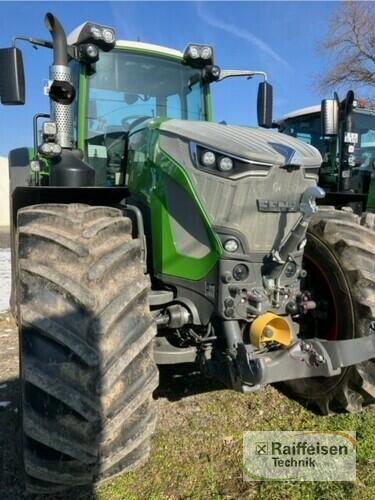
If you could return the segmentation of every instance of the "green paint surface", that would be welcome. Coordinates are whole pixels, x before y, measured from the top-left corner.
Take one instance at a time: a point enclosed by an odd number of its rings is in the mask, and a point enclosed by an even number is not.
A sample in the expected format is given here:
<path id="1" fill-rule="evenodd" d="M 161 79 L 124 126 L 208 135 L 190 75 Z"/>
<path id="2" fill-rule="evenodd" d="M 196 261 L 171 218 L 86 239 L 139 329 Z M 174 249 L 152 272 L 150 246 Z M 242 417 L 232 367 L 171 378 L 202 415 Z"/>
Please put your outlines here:
<path id="1" fill-rule="evenodd" d="M 375 211 L 375 175 L 373 174 L 372 173 L 368 197 L 367 206 L 367 210 Z"/>
<path id="2" fill-rule="evenodd" d="M 199 199 L 192 183 L 186 171 L 172 158 L 160 149 L 158 140 L 159 136 L 158 128 L 163 120 L 153 120 L 146 129 L 140 130 L 132 134 L 133 141 L 136 136 L 137 140 L 143 144 L 130 160 L 128 170 L 129 175 L 128 186 L 133 196 L 138 196 L 150 207 L 153 249 L 153 257 L 154 271 L 163 274 L 193 280 L 200 280 L 208 274 L 220 257 L 223 251 L 221 243 L 213 229 L 209 219 Z M 197 211 L 202 219 L 210 245 L 210 250 L 208 254 L 200 259 L 180 254 L 177 249 L 173 237 L 165 187 L 166 176 L 170 177 L 175 182 L 184 189 L 192 200 Z"/>

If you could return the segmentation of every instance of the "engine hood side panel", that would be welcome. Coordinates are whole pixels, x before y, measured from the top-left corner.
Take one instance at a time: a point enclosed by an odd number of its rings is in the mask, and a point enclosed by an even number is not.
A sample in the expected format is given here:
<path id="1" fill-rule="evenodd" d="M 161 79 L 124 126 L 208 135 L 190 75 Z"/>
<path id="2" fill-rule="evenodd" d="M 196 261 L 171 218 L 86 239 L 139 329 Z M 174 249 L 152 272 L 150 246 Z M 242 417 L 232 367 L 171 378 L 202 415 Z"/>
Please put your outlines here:
<path id="1" fill-rule="evenodd" d="M 247 253 L 253 253 L 266 255 L 286 237 L 296 223 L 300 216 L 300 211 L 284 212 L 259 211 L 259 200 L 267 200 L 286 203 L 298 207 L 303 191 L 317 182 L 317 167 L 316 163 L 321 157 L 315 154 L 315 150 L 306 147 L 312 159 L 310 167 L 304 167 L 293 169 L 280 168 L 278 164 L 270 165 L 267 174 L 254 175 L 254 172 L 240 178 L 224 178 L 198 168 L 194 165 L 189 145 L 190 139 L 168 131 L 163 127 L 161 132 L 160 147 L 171 157 L 177 160 L 187 173 L 213 226 L 223 229 L 234 230 L 243 235 L 243 245 Z M 217 140 L 215 135 L 211 131 L 209 139 L 206 135 L 205 143 L 208 147 Z M 226 143 L 220 143 L 220 150 L 227 153 Z M 279 152 L 274 154 L 275 161 L 282 162 Z M 261 160 L 269 163 L 270 156 L 262 156 Z M 243 155 L 237 150 L 230 153 L 238 156 Z M 190 138 L 197 140 L 195 134 L 190 133 Z M 306 145 L 302 144 L 302 152 Z M 247 151 L 247 159 L 251 156 Z M 299 146 L 299 141 L 293 141 Z"/>
<path id="2" fill-rule="evenodd" d="M 271 130 L 249 127 L 226 125 L 209 122 L 197 122 L 173 119 L 164 122 L 160 127 L 161 132 L 170 133 L 185 139 L 196 142 L 244 159 L 279 166 L 298 162 L 306 168 L 312 167 L 316 168 L 323 162 L 319 151 L 315 148 L 287 135 Z"/>

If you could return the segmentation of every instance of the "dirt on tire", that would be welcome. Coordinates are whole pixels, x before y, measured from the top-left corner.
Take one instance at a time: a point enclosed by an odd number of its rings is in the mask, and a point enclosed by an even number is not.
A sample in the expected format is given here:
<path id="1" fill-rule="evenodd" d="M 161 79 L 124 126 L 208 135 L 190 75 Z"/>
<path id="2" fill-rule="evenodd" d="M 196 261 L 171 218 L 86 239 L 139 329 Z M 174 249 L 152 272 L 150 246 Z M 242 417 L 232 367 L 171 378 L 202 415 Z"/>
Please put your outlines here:
<path id="1" fill-rule="evenodd" d="M 158 384 L 158 370 L 154 360 L 152 340 L 156 334 L 156 326 L 149 309 L 148 300 L 150 281 L 144 274 L 139 239 L 132 239 L 131 222 L 118 208 L 78 205 L 48 204 L 27 207 L 18 212 L 18 243 L 17 290 L 20 331 L 20 368 L 22 411 L 22 446 L 26 485 L 29 492 L 55 494 L 74 488 L 93 489 L 100 482 L 144 463 L 148 456 L 151 436 L 155 428 L 156 414 L 152 393 Z"/>
<path id="2" fill-rule="evenodd" d="M 373 220 L 369 215 L 360 217 L 348 210 L 336 210 L 332 207 L 321 207 L 309 225 L 304 258 L 318 263 L 316 268 L 322 272 L 322 276 L 331 290 L 335 305 L 334 312 L 336 319 L 336 337 L 328 340 L 341 340 L 366 336 L 371 334 L 375 328 L 375 235 Z M 375 358 L 356 365 L 343 369 L 341 374 L 336 377 L 294 380 L 281 384 L 287 393 L 293 395 L 309 406 L 317 406 L 324 415 L 345 411 L 357 414 L 364 406 L 375 404 Z M 324 332 L 313 331 L 310 336 L 324 336 Z"/>

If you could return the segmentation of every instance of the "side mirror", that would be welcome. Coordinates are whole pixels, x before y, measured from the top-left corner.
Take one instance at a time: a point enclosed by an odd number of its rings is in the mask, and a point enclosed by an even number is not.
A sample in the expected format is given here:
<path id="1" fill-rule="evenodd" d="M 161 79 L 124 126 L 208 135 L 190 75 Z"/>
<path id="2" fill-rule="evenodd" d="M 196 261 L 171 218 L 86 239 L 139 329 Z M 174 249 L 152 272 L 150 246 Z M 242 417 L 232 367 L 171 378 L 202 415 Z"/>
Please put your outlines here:
<path id="1" fill-rule="evenodd" d="M 328 136 L 336 136 L 338 133 L 339 109 L 339 103 L 337 99 L 326 99 L 321 102 L 321 132 L 323 137 Z"/>
<path id="2" fill-rule="evenodd" d="M 273 90 L 272 85 L 265 81 L 260 83 L 258 87 L 257 106 L 257 110 L 258 126 L 265 128 L 271 128 L 272 126 L 273 95 Z"/>
<path id="3" fill-rule="evenodd" d="M 22 53 L 19 49 L 15 47 L 0 49 L 0 102 L 5 105 L 21 105 L 25 104 L 25 86 L 24 71 Z"/>

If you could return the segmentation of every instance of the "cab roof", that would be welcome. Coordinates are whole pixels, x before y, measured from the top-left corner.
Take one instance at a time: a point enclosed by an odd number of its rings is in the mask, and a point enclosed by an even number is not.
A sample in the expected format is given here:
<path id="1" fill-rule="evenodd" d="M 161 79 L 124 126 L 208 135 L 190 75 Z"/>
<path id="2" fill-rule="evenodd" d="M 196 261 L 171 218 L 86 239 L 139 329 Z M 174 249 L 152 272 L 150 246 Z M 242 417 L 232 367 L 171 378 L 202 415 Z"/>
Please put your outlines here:
<path id="1" fill-rule="evenodd" d="M 123 40 L 117 40 L 116 43 L 115 48 L 124 49 L 134 49 L 148 52 L 157 53 L 181 59 L 183 58 L 183 54 L 181 51 L 158 45 L 142 42 Z"/>
<path id="2" fill-rule="evenodd" d="M 312 114 L 319 113 L 320 113 L 321 109 L 321 105 L 313 105 L 315 106 L 311 106 L 303 108 L 298 109 L 284 115 L 276 121 L 279 124 L 289 119 Z M 374 110 L 369 109 L 360 107 L 355 108 L 355 112 L 357 112 L 369 114 L 374 114 Z"/>
<path id="3" fill-rule="evenodd" d="M 284 115 L 279 119 L 278 118 L 277 123 L 279 123 L 291 118 L 295 118 L 301 116 L 316 113 L 320 113 L 321 109 L 321 105 L 313 105 L 315 106 L 311 106 L 295 110 Z"/>

